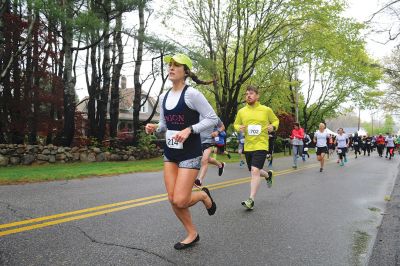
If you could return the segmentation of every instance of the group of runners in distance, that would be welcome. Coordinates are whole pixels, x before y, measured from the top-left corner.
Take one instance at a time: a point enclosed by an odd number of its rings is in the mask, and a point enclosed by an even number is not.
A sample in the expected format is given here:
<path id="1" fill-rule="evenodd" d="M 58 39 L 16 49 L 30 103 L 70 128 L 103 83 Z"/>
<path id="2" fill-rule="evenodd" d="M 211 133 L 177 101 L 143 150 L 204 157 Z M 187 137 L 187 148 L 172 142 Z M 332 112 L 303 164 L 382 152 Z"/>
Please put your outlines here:
<path id="1" fill-rule="evenodd" d="M 400 155 L 400 136 L 395 136 L 388 133 L 385 136 L 381 134 L 371 137 L 367 135 L 359 136 L 357 132 L 350 135 L 344 132 L 343 128 L 339 128 L 336 134 L 331 134 L 326 131 L 326 127 L 324 123 L 320 123 L 318 131 L 314 135 L 314 141 L 316 149 L 317 158 L 320 163 L 320 172 L 323 171 L 325 156 L 332 156 L 336 150 L 338 156 L 337 163 L 342 167 L 348 160 L 347 154 L 351 148 L 354 151 L 356 160 L 363 151 L 364 156 L 369 155 L 376 149 L 380 158 L 382 157 L 386 147 L 385 158 L 391 160 L 394 156 L 396 148 Z M 303 161 L 305 161 L 307 155 L 309 159 L 308 148 L 311 142 L 310 136 L 305 133 L 298 123 L 295 123 L 290 137 L 292 141 L 293 151 L 293 168 L 297 169 L 297 158 L 302 157 Z"/>
<path id="2" fill-rule="evenodd" d="M 216 154 L 226 154 L 230 159 L 230 154 L 225 149 L 227 135 L 225 126 L 201 92 L 185 83 L 188 76 L 197 84 L 207 85 L 215 81 L 201 81 L 192 71 L 192 61 L 186 54 L 176 54 L 172 56 L 167 56 L 163 59 L 168 65 L 168 75 L 173 87 L 160 96 L 160 120 L 158 124 L 146 124 L 145 129 L 146 133 L 151 134 L 155 132 L 165 134 L 164 155 L 164 181 L 169 201 L 175 214 L 186 230 L 186 237 L 173 246 L 178 250 L 185 249 L 192 246 L 201 239 L 192 218 L 189 208 L 199 202 L 203 203 L 209 215 L 214 215 L 217 210 L 217 206 L 209 190 L 203 185 L 208 169 L 208 163 L 217 166 L 219 176 L 223 175 L 226 164 L 217 160 Z M 246 105 L 238 111 L 233 126 L 238 138 L 238 151 L 240 155 L 240 168 L 246 165 L 251 174 L 250 190 L 249 197 L 240 203 L 248 210 L 254 209 L 256 195 L 261 185 L 261 178 L 265 179 L 268 187 L 272 187 L 274 180 L 274 174 L 272 170 L 263 170 L 267 158 L 272 165 L 273 144 L 279 124 L 279 120 L 272 110 L 259 102 L 259 93 L 257 87 L 251 85 L 246 87 L 245 95 Z M 301 157 L 303 161 L 310 157 L 308 152 L 312 142 L 315 142 L 317 158 L 321 165 L 319 171 L 323 171 L 325 155 L 329 153 L 329 141 L 331 137 L 325 130 L 325 124 L 321 123 L 312 140 L 304 131 L 299 124 L 295 122 L 291 137 L 293 148 L 293 168 L 297 168 L 297 161 Z M 369 155 L 372 150 L 365 147 L 373 140 L 365 139 L 365 146 L 363 139 L 357 136 L 349 137 L 340 128 L 334 141 L 339 157 L 338 161 L 342 167 L 347 160 L 348 147 L 352 146 L 357 154 L 361 149 L 367 151 Z M 394 137 L 387 135 L 382 145 L 382 139 L 374 138 L 374 142 L 381 156 L 385 144 L 391 159 L 394 155 Z M 396 143 L 400 144 L 400 137 Z"/>

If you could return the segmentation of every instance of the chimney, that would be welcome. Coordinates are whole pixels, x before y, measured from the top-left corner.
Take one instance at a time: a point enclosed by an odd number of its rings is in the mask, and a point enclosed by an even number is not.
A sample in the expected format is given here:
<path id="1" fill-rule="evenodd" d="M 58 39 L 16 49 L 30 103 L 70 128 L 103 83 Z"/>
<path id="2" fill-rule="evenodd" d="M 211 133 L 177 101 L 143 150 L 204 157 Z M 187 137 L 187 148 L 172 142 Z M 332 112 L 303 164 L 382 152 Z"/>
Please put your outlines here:
<path id="1" fill-rule="evenodd" d="M 127 82 L 126 76 L 122 75 L 124 76 L 121 76 L 121 90 L 126 90 L 126 80 Z"/>

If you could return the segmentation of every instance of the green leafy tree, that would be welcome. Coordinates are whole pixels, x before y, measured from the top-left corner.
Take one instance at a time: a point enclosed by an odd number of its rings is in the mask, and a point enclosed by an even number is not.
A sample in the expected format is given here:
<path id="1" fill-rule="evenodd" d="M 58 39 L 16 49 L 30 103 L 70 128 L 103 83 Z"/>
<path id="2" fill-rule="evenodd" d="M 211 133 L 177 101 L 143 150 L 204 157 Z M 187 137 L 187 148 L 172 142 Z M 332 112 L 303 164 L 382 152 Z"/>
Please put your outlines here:
<path id="1" fill-rule="evenodd" d="M 389 114 L 387 114 L 385 115 L 385 119 L 384 123 L 383 128 L 382 127 L 383 132 L 388 133 L 392 133 L 390 134 L 394 133 L 394 129 L 395 123 L 393 117 Z"/>
<path id="2" fill-rule="evenodd" d="M 381 76 L 381 71 L 368 56 L 365 50 L 361 34 L 362 25 L 341 17 L 336 14 L 329 13 L 325 20 L 326 24 L 317 22 L 308 25 L 302 30 L 305 34 L 302 41 L 298 47 L 298 52 L 302 55 L 297 60 L 298 64 L 293 64 L 293 68 L 299 68 L 303 71 L 302 78 L 300 82 L 301 91 L 304 96 L 304 104 L 301 108 L 301 123 L 306 130 L 314 130 L 320 122 L 328 118 L 339 115 L 344 103 L 350 101 L 359 105 L 364 104 L 372 107 L 377 102 L 377 96 L 381 95 L 376 90 L 377 83 Z"/>
<path id="3" fill-rule="evenodd" d="M 385 70 L 385 76 L 389 86 L 385 93 L 385 99 L 383 102 L 385 109 L 389 111 L 395 111 L 400 110 L 400 49 L 396 48 L 392 53 L 390 57 L 386 59 Z"/>
<path id="4" fill-rule="evenodd" d="M 226 1 L 212 0 L 208 1 L 194 0 L 185 2 L 185 13 L 194 29 L 199 45 L 195 46 L 190 50 L 195 51 L 194 57 L 199 54 L 209 60 L 207 61 L 198 60 L 209 70 L 212 77 L 218 80 L 209 91 L 214 95 L 217 112 L 227 126 L 233 121 L 242 97 L 243 88 L 254 74 L 257 66 L 262 63 L 268 76 L 286 59 L 280 52 L 287 42 L 292 38 L 291 30 L 318 17 L 319 11 L 327 5 L 325 2 L 309 0 L 305 1 L 260 1 L 256 0 L 248 1 Z"/>

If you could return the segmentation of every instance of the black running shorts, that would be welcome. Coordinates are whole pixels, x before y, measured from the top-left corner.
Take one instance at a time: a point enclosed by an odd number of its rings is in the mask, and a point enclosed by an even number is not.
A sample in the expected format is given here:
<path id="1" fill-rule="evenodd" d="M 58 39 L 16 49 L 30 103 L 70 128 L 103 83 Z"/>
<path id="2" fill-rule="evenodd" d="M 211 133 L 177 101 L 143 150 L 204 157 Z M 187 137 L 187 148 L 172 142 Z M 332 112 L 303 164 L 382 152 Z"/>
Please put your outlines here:
<path id="1" fill-rule="evenodd" d="M 316 153 L 317 155 L 321 155 L 322 153 L 326 153 L 324 154 L 328 153 L 328 148 L 326 147 L 317 147 L 317 152 Z"/>
<path id="2" fill-rule="evenodd" d="M 202 150 L 203 152 L 207 149 L 214 146 L 216 145 L 213 143 L 202 143 Z"/>
<path id="3" fill-rule="evenodd" d="M 269 151 L 263 150 L 255 150 L 257 151 L 252 151 L 244 152 L 246 160 L 246 161 L 249 171 L 251 171 L 251 167 L 253 166 L 259 169 L 263 169 L 264 165 L 268 152 Z"/>

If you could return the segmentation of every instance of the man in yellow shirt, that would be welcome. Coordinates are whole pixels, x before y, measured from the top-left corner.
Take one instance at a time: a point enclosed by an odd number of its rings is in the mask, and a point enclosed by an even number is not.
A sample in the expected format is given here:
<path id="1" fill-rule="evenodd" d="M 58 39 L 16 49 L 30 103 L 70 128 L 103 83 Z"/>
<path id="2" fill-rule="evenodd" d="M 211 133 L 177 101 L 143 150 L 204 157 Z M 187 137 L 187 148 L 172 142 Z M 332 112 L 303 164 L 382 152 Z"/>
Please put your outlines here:
<path id="1" fill-rule="evenodd" d="M 273 182 L 273 173 L 270 169 L 268 172 L 263 169 L 269 148 L 269 139 L 268 132 L 276 131 L 279 125 L 279 120 L 274 113 L 271 108 L 265 106 L 259 103 L 259 95 L 257 87 L 253 86 L 248 86 L 245 94 L 247 105 L 238 111 L 234 124 L 235 130 L 242 132 L 245 136 L 245 140 L 244 151 L 249 171 L 251 171 L 251 189 L 249 199 L 242 202 L 242 205 L 248 209 L 252 210 L 254 207 L 254 202 L 255 196 L 260 185 L 260 177 L 262 176 L 266 179 L 268 187 L 271 187 Z"/>

